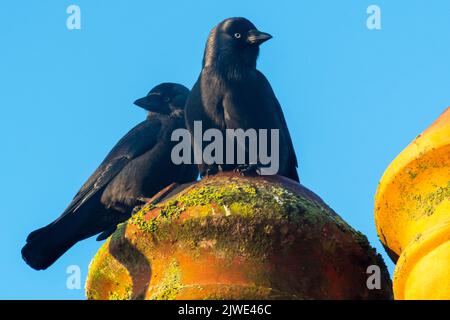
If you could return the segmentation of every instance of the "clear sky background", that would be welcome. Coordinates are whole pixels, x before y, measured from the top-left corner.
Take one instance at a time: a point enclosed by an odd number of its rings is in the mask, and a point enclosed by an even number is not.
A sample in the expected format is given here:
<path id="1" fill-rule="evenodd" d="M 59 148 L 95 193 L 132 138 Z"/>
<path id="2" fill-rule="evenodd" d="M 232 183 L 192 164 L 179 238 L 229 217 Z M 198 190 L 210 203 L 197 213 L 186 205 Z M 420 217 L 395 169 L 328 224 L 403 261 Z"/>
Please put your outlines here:
<path id="1" fill-rule="evenodd" d="M 2 0 L 0 6 L 0 120 L 1 151 L 0 216 L 3 225 L 0 234 L 0 298 L 49 299 L 84 299 L 84 291 L 66 289 L 67 265 L 80 265 L 84 282 L 89 262 L 101 244 L 91 239 L 78 244 L 46 271 L 35 272 L 22 261 L 20 251 L 29 232 L 50 222 L 62 212 L 79 188 L 121 136 L 146 116 L 145 112 L 131 104 L 135 99 L 145 95 L 151 87 L 163 81 L 180 82 L 191 88 L 200 71 L 203 50 L 208 31 L 222 19 L 232 16 L 247 16 L 260 30 L 270 32 L 275 38 L 262 45 L 258 66 L 270 81 L 283 107 L 300 163 L 299 171 L 302 183 L 317 193 L 350 224 L 367 235 L 372 245 L 383 254 L 391 272 L 393 267 L 377 239 L 373 217 L 373 201 L 378 182 L 386 167 L 411 140 L 437 118 L 450 103 L 450 2 L 446 0 L 421 1 L 417 0 L 372 0 L 212 1 L 48 0 L 44 1 Z M 382 30 L 372 32 L 366 28 L 366 9 L 371 4 L 380 5 L 382 12 Z M 66 9 L 71 3 L 81 7 L 81 30 L 67 30 L 66 25 Z"/>

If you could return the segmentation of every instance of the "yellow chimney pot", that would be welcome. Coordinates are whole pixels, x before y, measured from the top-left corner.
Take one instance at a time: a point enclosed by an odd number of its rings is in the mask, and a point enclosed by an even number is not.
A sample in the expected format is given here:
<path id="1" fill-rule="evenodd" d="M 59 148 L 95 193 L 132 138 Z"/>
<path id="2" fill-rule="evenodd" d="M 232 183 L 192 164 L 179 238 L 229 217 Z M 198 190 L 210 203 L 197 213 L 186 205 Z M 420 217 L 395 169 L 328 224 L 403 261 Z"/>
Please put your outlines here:
<path id="1" fill-rule="evenodd" d="M 375 220 L 378 234 L 381 241 L 388 251 L 396 264 L 393 282 L 395 299 L 450 299 L 450 107 L 426 130 L 401 152 L 386 170 L 379 184 L 375 199 Z"/>

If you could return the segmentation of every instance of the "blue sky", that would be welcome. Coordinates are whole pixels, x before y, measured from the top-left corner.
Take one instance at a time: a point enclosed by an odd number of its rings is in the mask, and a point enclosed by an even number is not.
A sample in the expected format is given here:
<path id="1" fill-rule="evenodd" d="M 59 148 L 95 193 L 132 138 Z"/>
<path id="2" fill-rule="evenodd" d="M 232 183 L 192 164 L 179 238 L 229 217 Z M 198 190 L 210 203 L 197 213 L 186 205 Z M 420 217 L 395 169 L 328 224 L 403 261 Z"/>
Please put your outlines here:
<path id="1" fill-rule="evenodd" d="M 450 104 L 450 1 L 434 0 L 432 4 L 420 0 L 384 1 L 380 0 L 236 1 L 124 1 L 50 0 L 42 1 L 2 0 L 0 6 L 0 135 L 2 139 L 0 199 L 0 216 L 3 226 L 0 236 L 0 298 L 49 299 L 84 299 L 84 291 L 66 289 L 67 265 L 81 265 L 83 282 L 89 262 L 101 244 L 92 239 L 79 243 L 48 270 L 36 273 L 21 260 L 20 250 L 29 232 L 50 222 L 61 213 L 82 184 L 120 137 L 145 117 L 145 113 L 131 103 L 145 94 L 153 86 L 163 81 L 180 82 L 191 88 L 199 73 L 205 40 L 210 29 L 223 19 L 232 16 L 247 16 L 259 29 L 271 33 L 275 38 L 262 46 L 258 67 L 270 81 L 283 107 L 300 162 L 299 171 L 302 183 L 317 193 L 351 225 L 365 234 L 393 269 L 377 238 L 373 220 L 373 199 L 379 179 L 391 160 Z M 382 13 L 382 30 L 368 31 L 366 9 L 371 4 L 379 5 Z M 81 7 L 81 30 L 67 30 L 66 25 L 66 9 L 71 3 Z"/>

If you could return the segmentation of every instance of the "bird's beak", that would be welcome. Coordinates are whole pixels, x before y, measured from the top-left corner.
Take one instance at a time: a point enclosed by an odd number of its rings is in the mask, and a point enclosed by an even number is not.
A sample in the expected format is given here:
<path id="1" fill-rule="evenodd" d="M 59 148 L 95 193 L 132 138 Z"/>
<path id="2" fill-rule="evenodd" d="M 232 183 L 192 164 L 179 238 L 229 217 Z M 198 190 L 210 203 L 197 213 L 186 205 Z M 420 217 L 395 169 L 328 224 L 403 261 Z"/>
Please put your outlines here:
<path id="1" fill-rule="evenodd" d="M 156 94 L 151 94 L 147 96 L 139 99 L 134 102 L 134 104 L 148 111 L 156 112 L 161 113 L 165 110 L 163 110 L 163 105 L 162 100 L 160 95 Z"/>
<path id="2" fill-rule="evenodd" d="M 247 37 L 247 42 L 253 45 L 259 45 L 268 40 L 272 38 L 273 37 L 269 34 L 255 29 L 254 30 L 250 30 Z"/>

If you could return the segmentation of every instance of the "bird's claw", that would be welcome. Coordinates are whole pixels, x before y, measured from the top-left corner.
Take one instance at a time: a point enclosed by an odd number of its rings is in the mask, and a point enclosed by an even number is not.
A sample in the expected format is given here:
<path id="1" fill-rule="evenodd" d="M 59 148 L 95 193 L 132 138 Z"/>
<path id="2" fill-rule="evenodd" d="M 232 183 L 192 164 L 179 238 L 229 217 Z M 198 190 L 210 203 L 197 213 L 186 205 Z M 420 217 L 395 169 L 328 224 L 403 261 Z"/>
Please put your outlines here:
<path id="1" fill-rule="evenodd" d="M 205 174 L 201 177 L 205 177 L 212 176 L 222 171 L 222 166 L 220 165 L 215 164 L 207 167 Z"/>
<path id="2" fill-rule="evenodd" d="M 235 172 L 240 173 L 240 175 L 245 176 L 256 175 L 260 175 L 261 173 L 260 166 L 257 164 L 243 164 L 245 165 L 240 165 L 236 167 Z"/>
<path id="3" fill-rule="evenodd" d="M 141 197 L 137 198 L 138 201 L 145 205 L 146 204 L 154 199 L 152 198 Z"/>
<path id="4" fill-rule="evenodd" d="M 158 203 L 171 192 L 178 186 L 178 183 L 173 183 L 171 184 L 160 191 L 152 197 L 150 198 L 142 197 L 136 198 L 137 201 L 141 203 L 141 204 L 134 207 L 132 211 L 132 215 L 133 215 L 137 213 L 143 209 L 146 205 L 155 205 Z"/>
<path id="5" fill-rule="evenodd" d="M 137 205 L 133 207 L 131 214 L 132 215 L 136 214 L 137 213 L 142 210 L 147 203 L 151 200 L 151 198 L 139 197 L 140 198 L 135 198 L 135 200 L 138 204 Z"/>
<path id="6" fill-rule="evenodd" d="M 145 205 L 145 204 L 136 206 L 132 209 L 131 216 L 133 216 L 143 209 Z"/>

